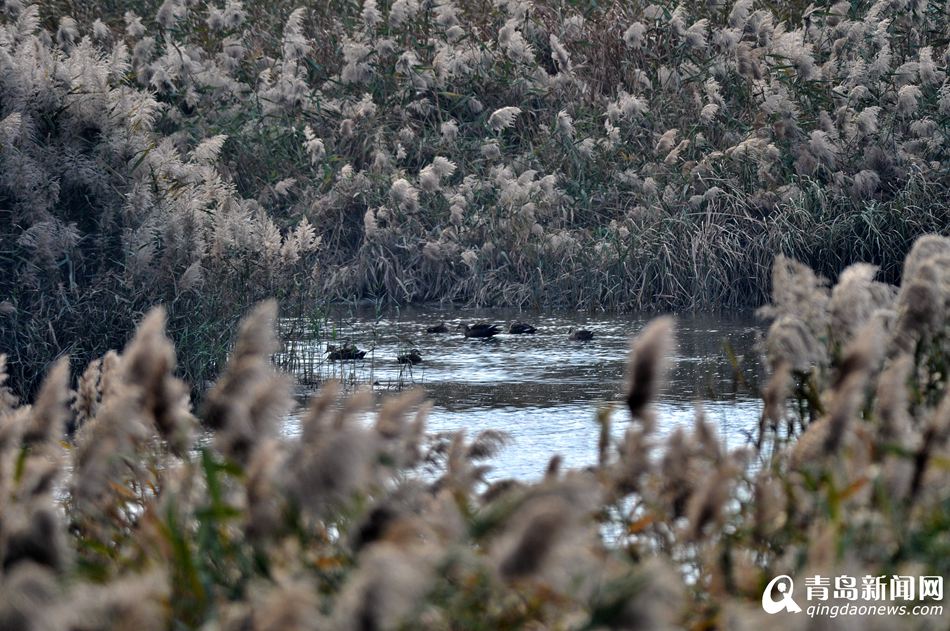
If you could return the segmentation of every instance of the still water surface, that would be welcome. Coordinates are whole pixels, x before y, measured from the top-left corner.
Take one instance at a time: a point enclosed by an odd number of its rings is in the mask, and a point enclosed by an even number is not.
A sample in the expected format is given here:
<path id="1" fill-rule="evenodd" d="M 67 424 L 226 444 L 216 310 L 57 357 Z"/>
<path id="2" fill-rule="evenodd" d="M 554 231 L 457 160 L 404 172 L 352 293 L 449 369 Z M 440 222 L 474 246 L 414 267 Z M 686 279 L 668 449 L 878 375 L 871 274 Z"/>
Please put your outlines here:
<path id="1" fill-rule="evenodd" d="M 625 361 L 631 340 L 650 319 L 644 316 L 567 312 L 521 313 L 503 310 L 403 310 L 382 315 L 359 312 L 337 315 L 321 329 L 319 339 L 296 341 L 294 349 L 321 357 L 326 344 L 348 340 L 361 349 L 372 349 L 361 362 L 326 363 L 318 368 L 320 377 L 354 377 L 359 381 L 377 383 L 380 391 L 412 383 L 425 389 L 434 406 L 428 421 L 429 432 L 450 432 L 465 428 L 470 437 L 487 428 L 508 431 L 512 441 L 491 462 L 494 468 L 487 479 L 510 477 L 533 479 L 542 474 L 551 455 L 560 454 L 569 468 L 594 464 L 599 429 L 594 417 L 598 407 L 621 400 Z M 678 426 L 693 424 L 697 402 L 730 447 L 741 446 L 755 427 L 762 406 L 754 395 L 757 355 L 753 348 L 758 328 L 751 314 L 735 315 L 682 315 L 676 317 L 677 347 L 669 359 L 670 373 L 656 405 L 659 433 L 666 434 Z M 534 335 L 501 334 L 489 340 L 465 338 L 454 326 L 462 322 L 490 321 L 507 331 L 507 324 L 516 320 L 532 323 L 539 330 Z M 409 368 L 396 362 L 395 357 L 411 349 L 418 349 L 424 363 Z M 620 437 L 630 417 L 621 404 L 613 412 L 613 432 Z M 572 342 L 567 339 L 570 328 L 586 328 L 595 334 L 591 342 Z M 737 356 L 744 379 L 737 379 L 725 345 Z M 425 328 L 445 321 L 451 332 L 427 335 Z M 290 419 L 285 429 L 289 434 L 297 431 L 296 419 Z"/>

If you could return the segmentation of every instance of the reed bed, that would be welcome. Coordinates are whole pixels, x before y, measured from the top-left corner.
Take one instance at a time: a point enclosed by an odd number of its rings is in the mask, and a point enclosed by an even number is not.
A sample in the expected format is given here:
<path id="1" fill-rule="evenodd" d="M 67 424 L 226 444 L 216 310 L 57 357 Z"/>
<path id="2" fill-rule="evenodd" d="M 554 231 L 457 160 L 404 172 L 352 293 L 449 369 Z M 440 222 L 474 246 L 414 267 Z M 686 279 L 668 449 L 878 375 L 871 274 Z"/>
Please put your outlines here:
<path id="1" fill-rule="evenodd" d="M 125 341 L 150 305 L 162 303 L 189 382 L 205 383 L 221 368 L 237 317 L 262 298 L 277 297 L 287 317 L 309 317 L 323 301 L 452 302 L 474 305 L 648 309 L 759 306 L 767 296 L 773 254 L 795 257 L 829 278 L 857 260 L 877 264 L 885 281 L 897 283 L 902 259 L 917 235 L 947 230 L 948 7 L 936 1 L 834 2 L 569 2 L 565 0 L 333 0 L 329 2 L 161 0 L 134 3 L 2 0 L 0 26 L 0 337 L 20 394 L 33 393 L 56 356 L 68 351 L 82 365 Z"/>
<path id="2" fill-rule="evenodd" d="M 852 265 L 833 286 L 802 263 L 780 257 L 774 264 L 772 301 L 762 314 L 772 320 L 764 344 L 770 373 L 760 425 L 748 444 L 728 451 L 698 409 L 694 427 L 660 438 L 654 402 L 663 383 L 667 353 L 675 343 L 675 320 L 657 318 L 631 342 L 623 410 L 600 410 L 596 466 L 566 471 L 555 453 L 532 480 L 483 481 L 492 456 L 508 440 L 502 431 L 427 437 L 424 396 L 416 390 L 375 403 L 369 391 L 341 398 L 338 384 L 325 384 L 305 407 L 299 435 L 283 435 L 279 425 L 293 406 L 289 379 L 274 369 L 276 303 L 260 303 L 242 322 L 228 362 L 199 409 L 191 408 L 161 308 L 150 311 L 121 353 L 110 352 L 72 379 L 66 359 L 51 368 L 32 406 L 19 403 L 0 372 L 0 630 L 121 629 L 283 630 L 310 629 L 702 629 L 805 628 L 818 623 L 790 614 L 767 616 L 760 608 L 762 589 L 773 575 L 950 575 L 950 472 L 950 393 L 947 382 L 950 347 L 950 239 L 931 235 L 918 240 L 906 259 L 899 288 L 876 280 L 873 265 Z M 850 620 L 868 629 L 945 629 L 946 616 Z M 610 429 L 617 422 L 627 428 L 618 441 Z"/>

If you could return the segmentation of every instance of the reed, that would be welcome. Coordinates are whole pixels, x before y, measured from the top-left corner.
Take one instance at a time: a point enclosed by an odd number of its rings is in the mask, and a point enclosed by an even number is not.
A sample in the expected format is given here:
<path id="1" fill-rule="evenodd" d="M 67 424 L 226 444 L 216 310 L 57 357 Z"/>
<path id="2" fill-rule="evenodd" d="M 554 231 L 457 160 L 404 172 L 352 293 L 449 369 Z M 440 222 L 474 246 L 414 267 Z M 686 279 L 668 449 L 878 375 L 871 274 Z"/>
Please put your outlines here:
<path id="1" fill-rule="evenodd" d="M 0 615 L 0 629 L 434 629 L 743 628 L 761 622 L 761 591 L 773 575 L 947 575 L 950 433 L 948 374 L 950 311 L 920 307 L 950 300 L 950 287 L 943 275 L 950 239 L 932 236 L 919 240 L 907 258 L 901 287 L 883 286 L 873 309 L 841 308 L 841 295 L 874 287 L 868 268 L 858 268 L 832 287 L 802 264 L 778 258 L 770 317 L 788 324 L 768 330 L 772 368 L 759 435 L 732 450 L 725 447 L 699 410 L 693 427 L 658 435 L 664 419 L 653 407 L 676 322 L 657 319 L 632 342 L 623 410 L 600 409 L 596 465 L 583 469 L 566 469 L 556 454 L 533 480 L 484 481 L 485 465 L 510 438 L 503 432 L 426 436 L 427 405 L 419 391 L 404 392 L 377 405 L 368 390 L 343 397 L 336 381 L 324 385 L 301 413 L 301 433 L 291 436 L 276 431 L 292 404 L 289 382 L 271 365 L 276 343 L 276 303 L 263 302 L 244 318 L 224 369 L 200 408 L 191 408 L 161 308 L 148 312 L 121 353 L 112 352 L 77 375 L 75 386 L 65 359 L 51 369 L 31 406 L 13 396 L 0 355 Z M 804 391 L 789 384 L 807 380 L 822 402 L 814 420 L 798 418 Z M 823 351 L 805 356 L 786 342 L 792 319 Z M 946 617 L 887 618 L 886 628 L 922 628 Z M 619 441 L 609 431 L 611 422 L 628 428 Z"/>
<path id="2" fill-rule="evenodd" d="M 814 9 L 801 2 L 715 3 L 416 0 L 311 3 L 167 0 L 134 3 L 6 0 L 0 15 L 0 82 L 5 94 L 0 115 L 0 337 L 20 394 L 34 395 L 45 370 L 65 352 L 84 365 L 126 340 L 150 305 L 164 303 L 183 371 L 198 392 L 221 369 L 238 316 L 263 298 L 278 297 L 285 316 L 306 317 L 317 303 L 366 299 L 398 304 L 434 300 L 475 305 L 633 309 L 758 306 L 768 298 L 773 254 L 792 256 L 829 278 L 859 260 L 878 266 L 883 282 L 898 282 L 901 262 L 917 236 L 947 229 L 946 120 L 950 99 L 946 75 L 945 8 L 935 3 L 840 3 Z"/>

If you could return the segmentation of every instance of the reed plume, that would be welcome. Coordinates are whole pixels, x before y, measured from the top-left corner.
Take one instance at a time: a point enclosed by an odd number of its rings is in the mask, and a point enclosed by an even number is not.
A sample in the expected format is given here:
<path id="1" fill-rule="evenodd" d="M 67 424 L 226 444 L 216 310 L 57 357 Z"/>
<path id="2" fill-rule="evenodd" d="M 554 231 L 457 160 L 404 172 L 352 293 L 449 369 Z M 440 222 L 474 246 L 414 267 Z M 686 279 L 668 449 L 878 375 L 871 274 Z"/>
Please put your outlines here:
<path id="1" fill-rule="evenodd" d="M 7 396 L 0 419 L 0 568 L 0 623 L 55 625 L 68 614 L 91 628 L 163 628 L 171 620 L 200 620 L 226 628 L 395 628 L 401 625 L 449 625 L 474 611 L 498 626 L 515 614 L 530 623 L 554 624 L 568 614 L 589 625 L 667 627 L 710 620 L 707 599 L 743 620 L 742 607 L 758 603 L 761 573 L 795 572 L 794 558 L 828 569 L 841 565 L 840 536 L 868 543 L 853 562 L 872 574 L 899 548 L 908 528 L 891 528 L 882 516 L 901 509 L 911 529 L 934 517 L 945 497 L 940 459 L 950 436 L 945 385 L 932 373 L 944 350 L 939 344 L 922 354 L 901 353 L 900 319 L 885 317 L 889 287 L 875 297 L 869 268 L 856 268 L 825 293 L 815 284 L 810 305 L 782 303 L 769 333 L 778 364 L 765 390 L 755 469 L 749 469 L 751 449 L 727 449 L 700 407 L 693 428 L 676 427 L 661 440 L 652 404 L 672 342 L 672 320 L 663 317 L 649 324 L 630 345 L 625 400 L 634 419 L 618 443 L 611 429 L 608 407 L 601 410 L 595 467 L 573 470 L 558 455 L 532 480 L 492 480 L 487 464 L 511 438 L 499 430 L 426 437 L 423 395 L 413 390 L 377 405 L 371 390 L 359 390 L 341 401 L 341 384 L 327 382 L 302 413 L 300 435 L 278 437 L 275 430 L 286 393 L 271 364 L 276 316 L 273 304 L 259 306 L 243 323 L 226 371 L 210 391 L 204 414 L 211 433 L 199 448 L 175 448 L 176 433 L 167 429 L 189 417 L 160 310 L 150 313 L 122 354 L 110 354 L 79 377 L 82 416 L 66 466 L 48 427 L 61 427 L 69 413 L 66 363 L 54 371 L 32 409 Z M 789 330 L 820 347 L 812 352 L 806 381 L 792 368 Z M 836 318 L 856 328 L 845 346 L 811 327 Z M 803 405 L 821 413 L 798 438 L 780 424 L 802 414 Z M 90 567 L 106 568 L 101 585 L 71 578 Z M 25 443 L 23 434 L 32 418 L 43 419 L 35 442 Z M 709 577 L 702 588 L 683 590 L 685 575 Z M 852 311 L 844 297 L 856 291 L 870 300 Z M 855 515 L 853 523 L 828 510 L 835 504 Z M 535 609 L 511 608 L 528 598 L 544 604 Z M 804 269 L 790 264 L 793 276 L 809 279 Z M 68 497 L 58 500 L 63 476 Z"/>
<path id="2" fill-rule="evenodd" d="M 69 358 L 61 358 L 50 370 L 32 407 L 27 424 L 23 431 L 22 440 L 25 445 L 47 446 L 55 443 L 64 436 L 67 421 L 70 417 L 68 404 L 71 398 L 69 386 Z"/>
<path id="3" fill-rule="evenodd" d="M 665 374 L 666 359 L 674 344 L 672 318 L 664 317 L 652 321 L 637 337 L 632 343 L 627 368 L 626 403 L 632 418 L 642 422 L 646 431 L 652 431 L 654 427 L 654 417 L 648 406 L 656 395 Z"/>
<path id="4" fill-rule="evenodd" d="M 948 241 L 946 231 L 946 29 L 934 3 L 835 3 L 823 9 L 778 2 L 618 3 L 583 8 L 558 0 L 344 2 L 285 11 L 256 2 L 164 0 L 139 15 L 111 3 L 43 3 L 40 7 L 15 0 L 0 3 L 0 260 L 0 580 L 0 629 L 695 628 L 761 626 L 761 586 L 777 574 L 948 574 L 939 525 L 946 523 Z M 412 393 L 379 404 L 369 391 L 343 397 L 340 386 L 325 384 L 302 416 L 300 436 L 276 431 L 293 406 L 286 380 L 274 370 L 276 307 L 265 303 L 246 318 L 232 349 L 233 323 L 258 300 L 280 295 L 282 313 L 306 318 L 325 300 L 447 301 L 483 306 L 585 305 L 621 310 L 751 306 L 768 300 L 765 350 L 771 371 L 752 466 L 743 450 L 728 450 L 700 414 L 694 428 L 673 429 L 653 408 L 673 338 L 668 319 L 649 325 L 632 347 L 623 398 L 635 421 L 620 431 L 603 415 L 586 471 L 555 455 L 528 477 L 504 480 L 489 468 L 508 439 L 499 431 L 426 435 L 427 405 Z M 205 395 L 200 433 L 191 412 L 186 382 Z M 72 383 L 64 352 L 85 371 Z"/>
<path id="5" fill-rule="evenodd" d="M 122 373 L 124 385 L 134 389 L 139 400 L 137 404 L 151 421 L 158 432 L 176 454 L 182 455 L 190 448 L 195 420 L 190 413 L 188 389 L 183 382 L 173 375 L 176 365 L 174 347 L 165 335 L 165 312 L 159 308 L 151 311 L 139 325 L 136 335 L 122 355 Z"/>
<path id="6" fill-rule="evenodd" d="M 289 398 L 286 379 L 275 373 L 270 363 L 270 356 L 278 347 L 274 329 L 277 312 L 276 301 L 260 303 L 242 322 L 235 347 L 221 378 L 209 392 L 202 417 L 207 426 L 217 431 L 216 436 L 222 451 L 239 462 L 247 463 L 257 440 L 275 434 L 277 421 L 289 408 Z"/>

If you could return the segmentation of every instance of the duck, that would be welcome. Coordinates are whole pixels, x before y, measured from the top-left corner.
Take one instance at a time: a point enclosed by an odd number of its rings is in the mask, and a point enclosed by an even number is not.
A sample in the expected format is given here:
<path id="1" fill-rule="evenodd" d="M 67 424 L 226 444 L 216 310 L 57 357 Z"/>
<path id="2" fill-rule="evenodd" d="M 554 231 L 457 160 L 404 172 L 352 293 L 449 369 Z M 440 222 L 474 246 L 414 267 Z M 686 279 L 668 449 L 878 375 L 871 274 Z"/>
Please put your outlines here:
<path id="1" fill-rule="evenodd" d="M 412 349 L 407 353 L 400 355 L 398 355 L 396 359 L 398 364 L 408 364 L 411 366 L 421 363 L 423 359 L 421 355 L 417 349 Z"/>
<path id="2" fill-rule="evenodd" d="M 340 347 L 330 344 L 327 345 L 328 361 L 346 361 L 359 360 L 364 358 L 367 351 L 358 349 L 356 346 L 352 346 L 347 343 Z"/>
<path id="3" fill-rule="evenodd" d="M 522 322 L 513 322 L 508 329 L 508 334 L 532 334 L 536 333 L 537 329 L 530 324 Z"/>
<path id="4" fill-rule="evenodd" d="M 444 322 L 442 322 L 437 325 L 430 326 L 426 328 L 426 333 L 435 334 L 440 334 L 450 332 L 448 328 Z"/>
<path id="5" fill-rule="evenodd" d="M 482 322 L 484 323 L 476 323 L 470 326 L 466 324 L 459 324 L 457 328 L 463 331 L 465 337 L 484 338 L 489 338 L 501 332 L 497 325 Z"/>
<path id="6" fill-rule="evenodd" d="M 569 331 L 568 339 L 571 341 L 589 341 L 593 339 L 594 335 L 591 331 L 583 329 L 578 329 L 576 330 L 572 328 Z"/>

